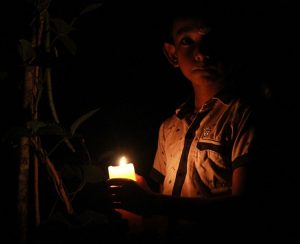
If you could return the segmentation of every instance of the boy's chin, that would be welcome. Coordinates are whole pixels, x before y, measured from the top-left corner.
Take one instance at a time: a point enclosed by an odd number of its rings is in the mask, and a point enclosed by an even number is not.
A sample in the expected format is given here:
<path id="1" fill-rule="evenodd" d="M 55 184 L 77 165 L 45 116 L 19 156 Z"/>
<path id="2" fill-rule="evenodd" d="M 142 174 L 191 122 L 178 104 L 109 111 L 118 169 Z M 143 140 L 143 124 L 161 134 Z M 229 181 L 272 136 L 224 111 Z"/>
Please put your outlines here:
<path id="1" fill-rule="evenodd" d="M 211 69 L 207 70 L 197 70 L 197 71 L 193 73 L 193 75 L 195 79 L 204 80 L 218 81 L 222 77 L 222 73 L 221 73 L 214 69 Z"/>

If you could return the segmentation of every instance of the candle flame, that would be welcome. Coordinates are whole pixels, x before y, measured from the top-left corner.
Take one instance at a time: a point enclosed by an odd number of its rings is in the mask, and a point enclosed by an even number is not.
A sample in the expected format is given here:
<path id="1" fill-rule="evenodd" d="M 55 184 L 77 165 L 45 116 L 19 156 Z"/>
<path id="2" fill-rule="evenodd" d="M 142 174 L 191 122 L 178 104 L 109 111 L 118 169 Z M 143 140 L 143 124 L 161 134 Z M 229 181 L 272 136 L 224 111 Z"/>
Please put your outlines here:
<path id="1" fill-rule="evenodd" d="M 119 162 L 120 166 L 122 165 L 126 165 L 127 164 L 127 160 L 125 156 L 122 156 Z"/>

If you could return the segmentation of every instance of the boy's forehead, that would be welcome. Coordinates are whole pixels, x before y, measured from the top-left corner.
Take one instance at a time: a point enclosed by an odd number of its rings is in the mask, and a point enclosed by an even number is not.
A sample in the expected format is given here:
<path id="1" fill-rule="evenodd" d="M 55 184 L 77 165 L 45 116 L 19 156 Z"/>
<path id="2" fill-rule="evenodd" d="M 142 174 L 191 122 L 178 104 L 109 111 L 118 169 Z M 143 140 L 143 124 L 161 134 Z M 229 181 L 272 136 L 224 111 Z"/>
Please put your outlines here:
<path id="1" fill-rule="evenodd" d="M 206 25 L 205 25 L 203 21 L 198 19 L 179 19 L 174 22 L 173 28 L 172 32 L 173 36 L 177 36 L 184 33 L 188 32 L 192 32 L 196 31 L 205 34 L 209 31 L 209 27 Z"/>

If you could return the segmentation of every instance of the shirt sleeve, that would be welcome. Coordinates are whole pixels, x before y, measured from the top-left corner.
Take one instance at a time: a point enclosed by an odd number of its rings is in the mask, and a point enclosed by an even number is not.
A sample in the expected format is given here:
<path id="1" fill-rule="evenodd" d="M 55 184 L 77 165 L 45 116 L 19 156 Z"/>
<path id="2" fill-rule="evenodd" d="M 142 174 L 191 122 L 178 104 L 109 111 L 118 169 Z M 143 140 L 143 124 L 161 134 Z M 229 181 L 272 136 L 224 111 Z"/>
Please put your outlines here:
<path id="1" fill-rule="evenodd" d="M 253 145 L 254 140 L 255 128 L 253 118 L 253 112 L 251 108 L 247 108 L 242 115 L 237 125 L 236 135 L 235 139 L 233 143 L 232 154 L 232 160 L 233 164 L 232 165 L 233 169 L 246 165 L 250 160 L 250 155 L 251 149 Z"/>
<path id="2" fill-rule="evenodd" d="M 165 147 L 164 124 L 165 123 L 162 123 L 159 130 L 159 134 L 158 139 L 157 148 L 155 156 L 152 170 L 150 172 L 150 177 L 156 182 L 160 184 L 162 184 L 164 180 L 166 171 L 166 160 Z"/>

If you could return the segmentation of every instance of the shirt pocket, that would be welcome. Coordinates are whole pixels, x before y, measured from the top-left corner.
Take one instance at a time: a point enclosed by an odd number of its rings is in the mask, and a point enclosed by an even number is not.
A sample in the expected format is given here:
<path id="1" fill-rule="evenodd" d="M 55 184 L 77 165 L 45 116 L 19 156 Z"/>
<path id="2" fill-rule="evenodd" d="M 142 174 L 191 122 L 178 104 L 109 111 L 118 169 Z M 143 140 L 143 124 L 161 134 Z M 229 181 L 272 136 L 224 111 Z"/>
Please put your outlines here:
<path id="1" fill-rule="evenodd" d="M 230 161 L 230 152 L 229 147 L 219 142 L 206 140 L 207 141 L 198 141 L 196 146 L 198 150 L 198 162 L 196 162 L 196 169 L 202 180 L 206 185 L 210 189 L 211 193 L 218 193 L 227 192 L 231 187 L 231 181 L 232 169 Z"/>

